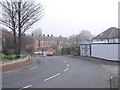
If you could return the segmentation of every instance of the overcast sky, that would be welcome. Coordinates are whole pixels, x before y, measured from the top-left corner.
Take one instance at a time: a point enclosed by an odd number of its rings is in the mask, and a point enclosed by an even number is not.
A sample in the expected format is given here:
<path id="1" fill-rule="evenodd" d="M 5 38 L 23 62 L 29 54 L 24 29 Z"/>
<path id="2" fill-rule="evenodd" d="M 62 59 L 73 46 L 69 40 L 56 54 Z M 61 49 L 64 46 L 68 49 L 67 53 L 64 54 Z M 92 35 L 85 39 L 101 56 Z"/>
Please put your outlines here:
<path id="1" fill-rule="evenodd" d="M 61 35 L 67 37 L 73 34 L 77 34 L 82 30 L 89 30 L 92 34 L 96 35 L 111 27 L 118 27 L 118 1 L 120 0 L 41 0 L 42 3 L 45 8 L 44 12 L 45 14 L 43 18 L 37 23 L 32 27 L 30 31 L 34 29 L 36 29 L 40 27 L 42 30 L 43 34 L 54 34 L 52 35 L 57 36 Z M 40 0 L 36 0 L 36 2 L 40 2 Z"/>

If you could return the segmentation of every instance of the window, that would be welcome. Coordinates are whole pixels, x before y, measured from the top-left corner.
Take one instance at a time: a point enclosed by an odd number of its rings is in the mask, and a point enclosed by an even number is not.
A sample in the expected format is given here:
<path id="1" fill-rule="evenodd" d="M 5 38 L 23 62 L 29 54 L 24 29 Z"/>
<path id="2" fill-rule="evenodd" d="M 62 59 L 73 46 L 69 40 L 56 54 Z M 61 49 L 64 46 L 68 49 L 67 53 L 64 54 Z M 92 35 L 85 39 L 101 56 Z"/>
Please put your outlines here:
<path id="1" fill-rule="evenodd" d="M 44 43 L 44 41 L 41 42 Z"/>
<path id="2" fill-rule="evenodd" d="M 109 43 L 114 43 L 114 40 L 113 39 L 109 39 Z"/>
<path id="3" fill-rule="evenodd" d="M 119 39 L 118 38 L 114 38 L 114 43 L 119 43 Z"/>

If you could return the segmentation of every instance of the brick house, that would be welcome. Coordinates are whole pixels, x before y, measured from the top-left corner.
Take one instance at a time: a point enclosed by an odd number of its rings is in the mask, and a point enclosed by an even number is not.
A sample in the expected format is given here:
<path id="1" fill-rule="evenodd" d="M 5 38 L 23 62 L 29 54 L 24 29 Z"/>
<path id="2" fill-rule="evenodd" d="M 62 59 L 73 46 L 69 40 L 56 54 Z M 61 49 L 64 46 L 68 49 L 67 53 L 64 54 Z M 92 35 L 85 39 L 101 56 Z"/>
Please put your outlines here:
<path id="1" fill-rule="evenodd" d="M 46 37 L 45 34 L 42 35 L 44 36 L 33 36 L 35 40 L 34 48 L 35 46 L 35 52 L 46 51 L 50 51 L 50 50 L 54 51 L 55 50 L 59 50 L 64 47 L 68 46 L 72 46 L 71 45 L 70 39 L 69 41 L 67 38 L 61 36 L 57 37 L 54 37 L 52 34 L 50 37 L 49 33 Z"/>
<path id="2" fill-rule="evenodd" d="M 8 39 L 11 39 L 12 33 L 6 29 L 4 28 L 0 28 L 0 50 L 1 50 L 5 47 L 5 43 L 8 43 Z"/>

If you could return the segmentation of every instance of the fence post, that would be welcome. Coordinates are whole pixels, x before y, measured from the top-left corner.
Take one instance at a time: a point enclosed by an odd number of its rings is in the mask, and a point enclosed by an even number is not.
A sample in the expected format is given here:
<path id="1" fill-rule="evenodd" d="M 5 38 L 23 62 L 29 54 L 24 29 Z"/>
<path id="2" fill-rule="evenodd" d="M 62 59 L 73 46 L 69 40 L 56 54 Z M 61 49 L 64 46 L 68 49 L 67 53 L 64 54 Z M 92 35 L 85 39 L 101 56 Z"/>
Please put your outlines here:
<path id="1" fill-rule="evenodd" d="M 112 78 L 114 77 L 110 77 L 109 81 L 110 79 L 110 90 L 111 90 L 112 86 Z"/>

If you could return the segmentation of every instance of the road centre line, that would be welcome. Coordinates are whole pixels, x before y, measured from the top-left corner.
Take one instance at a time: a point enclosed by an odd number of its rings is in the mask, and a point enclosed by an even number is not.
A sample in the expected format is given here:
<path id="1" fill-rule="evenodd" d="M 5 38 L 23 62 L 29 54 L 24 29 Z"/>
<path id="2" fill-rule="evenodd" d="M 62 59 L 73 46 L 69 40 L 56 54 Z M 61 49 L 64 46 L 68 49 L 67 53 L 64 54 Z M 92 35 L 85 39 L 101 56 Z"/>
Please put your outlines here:
<path id="1" fill-rule="evenodd" d="M 66 61 L 63 62 L 66 63 Z"/>
<path id="2" fill-rule="evenodd" d="M 64 63 L 66 63 L 69 68 L 69 65 L 65 60 Z"/>
<path id="3" fill-rule="evenodd" d="M 69 64 L 65 61 L 63 62 L 67 64 L 67 68 L 62 72 L 66 72 L 69 68 Z"/>
<path id="4" fill-rule="evenodd" d="M 64 72 L 68 70 L 68 69 L 67 67 L 64 71 Z"/>
<path id="5" fill-rule="evenodd" d="M 30 85 L 26 86 L 22 88 L 18 89 L 19 90 L 20 90 L 31 87 L 33 85 Z"/>
<path id="6" fill-rule="evenodd" d="M 60 75 L 60 73 L 59 73 L 57 74 L 56 74 L 46 79 L 43 80 L 46 81 L 47 81 L 51 79 Z"/>
<path id="7" fill-rule="evenodd" d="M 66 65 L 69 67 L 69 64 Z"/>
<path id="8" fill-rule="evenodd" d="M 43 80 L 46 81 L 47 81 L 51 79 L 60 75 L 60 73 L 59 73 L 57 74 L 56 74 L 46 79 Z M 69 68 L 69 64 L 65 61 L 63 62 L 67 64 L 67 67 L 64 71 L 64 72 L 68 70 Z"/>

